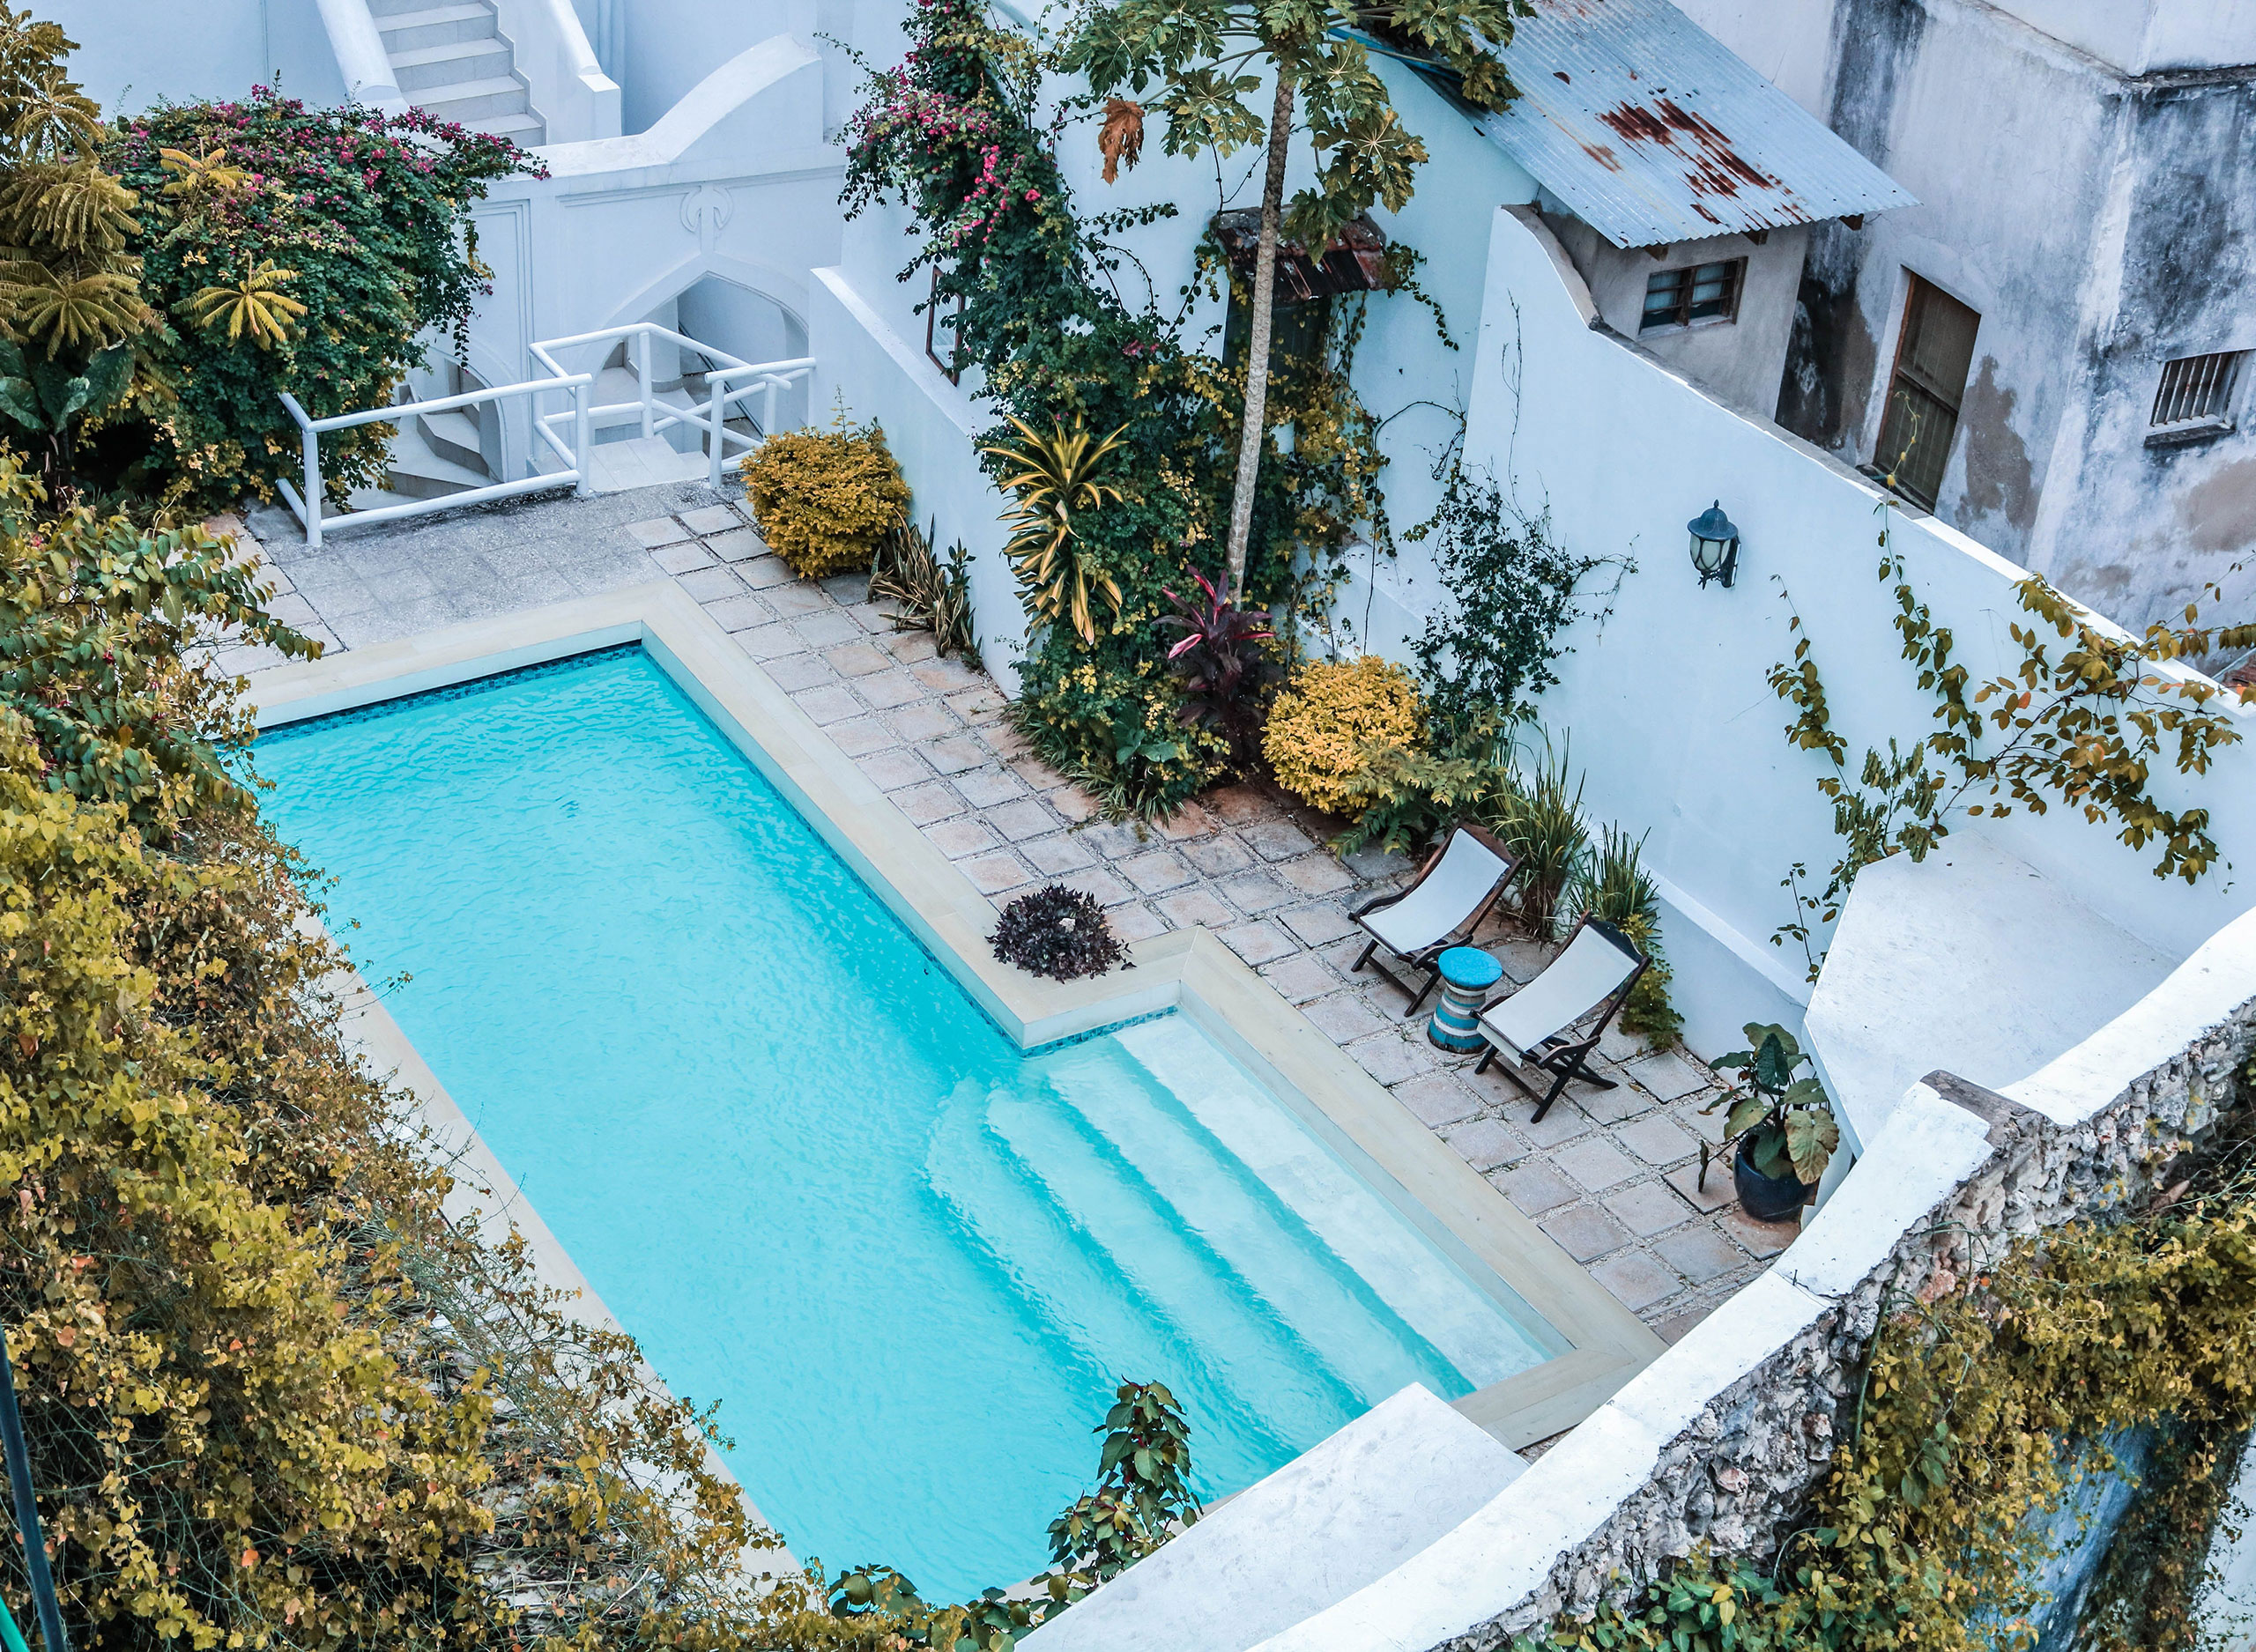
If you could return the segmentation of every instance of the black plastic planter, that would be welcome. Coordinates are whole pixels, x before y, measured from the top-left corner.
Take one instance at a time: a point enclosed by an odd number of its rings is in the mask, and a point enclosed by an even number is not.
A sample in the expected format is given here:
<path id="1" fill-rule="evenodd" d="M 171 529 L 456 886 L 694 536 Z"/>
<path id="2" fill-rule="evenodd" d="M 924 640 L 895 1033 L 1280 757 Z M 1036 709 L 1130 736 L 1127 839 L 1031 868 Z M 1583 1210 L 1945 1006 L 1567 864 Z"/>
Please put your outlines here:
<path id="1" fill-rule="evenodd" d="M 1783 1176 L 1766 1175 L 1754 1168 L 1743 1140 L 1734 1155 L 1733 1181 L 1743 1211 L 1756 1220 L 1777 1223 L 1795 1219 L 1802 1206 L 1815 1194 L 1815 1185 L 1802 1182 L 1790 1172 Z"/>

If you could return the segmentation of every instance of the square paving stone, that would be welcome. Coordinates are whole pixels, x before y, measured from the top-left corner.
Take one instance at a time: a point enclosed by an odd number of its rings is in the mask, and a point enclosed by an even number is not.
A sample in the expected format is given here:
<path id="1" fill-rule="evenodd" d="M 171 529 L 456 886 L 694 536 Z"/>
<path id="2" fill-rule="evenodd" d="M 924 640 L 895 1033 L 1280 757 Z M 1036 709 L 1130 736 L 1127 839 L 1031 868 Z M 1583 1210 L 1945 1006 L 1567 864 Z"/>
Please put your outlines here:
<path id="1" fill-rule="evenodd" d="M 978 689 L 946 697 L 945 704 L 967 723 L 990 719 L 1003 709 L 1006 703 L 1002 696 L 991 685 Z"/>
<path id="2" fill-rule="evenodd" d="M 897 744 L 890 733 L 872 718 L 865 716 L 827 726 L 825 732 L 842 753 L 850 758 L 856 758 L 891 747 Z"/>
<path id="3" fill-rule="evenodd" d="M 1153 938 L 1167 932 L 1167 926 L 1158 915 L 1141 905 L 1132 904 L 1114 909 L 1108 914 L 1108 925 L 1117 937 L 1131 944 Z"/>
<path id="4" fill-rule="evenodd" d="M 1629 1179 L 1638 1172 L 1635 1162 L 1603 1137 L 1596 1137 L 1562 1147 L 1551 1155 L 1554 1163 L 1577 1182 L 1592 1190 L 1603 1190 Z"/>
<path id="5" fill-rule="evenodd" d="M 931 779 L 931 772 L 913 749 L 895 747 L 856 760 L 865 775 L 883 790 L 890 792 Z"/>
<path id="6" fill-rule="evenodd" d="M 705 540 L 706 547 L 717 557 L 729 563 L 743 563 L 768 554 L 768 548 L 756 531 L 747 528 L 738 528 L 712 536 Z"/>
<path id="7" fill-rule="evenodd" d="M 766 555 L 738 567 L 738 572 L 753 589 L 763 589 L 790 583 L 796 577 L 790 567 L 779 558 Z"/>
<path id="8" fill-rule="evenodd" d="M 766 668 L 769 678 L 788 693 L 795 693 L 808 689 L 837 682 L 836 676 L 827 661 L 819 656 L 808 653 L 797 653 L 769 662 Z"/>
<path id="9" fill-rule="evenodd" d="M 893 801 L 913 823 L 924 826 L 963 813 L 966 806 L 950 785 L 943 781 L 934 780 L 893 793 Z"/>
<path id="10" fill-rule="evenodd" d="M 1694 1284 L 1703 1284 L 1728 1273 L 1746 1263 L 1748 1257 L 1715 1226 L 1703 1223 L 1664 1236 L 1653 1241 L 1653 1248 L 1666 1263 Z"/>
<path id="11" fill-rule="evenodd" d="M 1227 878 L 1218 885 L 1223 896 L 1242 910 L 1250 914 L 1261 913 L 1284 904 L 1292 898 L 1292 893 L 1273 878 L 1260 874 L 1246 874 Z"/>
<path id="12" fill-rule="evenodd" d="M 1297 949 L 1288 937 L 1267 922 L 1252 922 L 1240 925 L 1222 932 L 1221 938 L 1246 962 L 1256 967 L 1285 956 Z"/>
<path id="13" fill-rule="evenodd" d="M 976 743 L 968 738 L 959 737 L 931 742 L 922 748 L 926 760 L 941 774 L 952 775 L 979 767 L 985 755 Z"/>
<path id="14" fill-rule="evenodd" d="M 1302 907 L 1283 915 L 1280 921 L 1308 946 L 1321 946 L 1355 932 L 1355 927 L 1337 907 L 1317 906 Z"/>
<path id="15" fill-rule="evenodd" d="M 999 848 L 999 841 L 983 821 L 971 815 L 941 821 L 924 829 L 926 838 L 953 860 Z"/>
<path id="16" fill-rule="evenodd" d="M 1664 1052 L 1627 1063 L 1624 1070 L 1639 1084 L 1662 1101 L 1672 1101 L 1709 1086 L 1709 1078 L 1673 1051 Z"/>
<path id="17" fill-rule="evenodd" d="M 1357 993 L 1341 990 L 1302 1007 L 1302 1013 L 1334 1042 L 1343 1045 L 1384 1028 L 1388 1024 L 1373 1011 Z"/>
<path id="18" fill-rule="evenodd" d="M 1263 978 L 1279 993 L 1291 1002 L 1302 1003 L 1338 989 L 1340 978 L 1314 954 L 1302 952 L 1273 963 L 1262 971 Z"/>
<path id="19" fill-rule="evenodd" d="M 1079 823 L 1091 819 L 1097 811 L 1097 801 L 1079 785 L 1068 784 L 1044 791 L 1046 800 L 1059 815 L 1069 822 Z"/>
<path id="20" fill-rule="evenodd" d="M 1291 821 L 1280 819 L 1259 820 L 1241 829 L 1241 839 L 1263 859 L 1271 862 L 1288 860 L 1305 854 L 1316 847 L 1313 841 Z"/>
<path id="21" fill-rule="evenodd" d="M 1193 880 L 1193 876 L 1176 856 L 1167 850 L 1154 849 L 1120 862 L 1119 870 L 1135 885 L 1147 893 L 1156 893 L 1178 887 Z"/>
<path id="22" fill-rule="evenodd" d="M 1479 1109 L 1479 1100 L 1451 1072 L 1438 1070 L 1421 1075 L 1397 1086 L 1392 1093 L 1394 1097 L 1429 1128 L 1439 1129 L 1470 1118 Z"/>
<path id="23" fill-rule="evenodd" d="M 735 636 L 738 645 L 755 661 L 767 662 L 802 654 L 805 646 L 787 625 L 777 623 L 760 626 Z"/>
<path id="24" fill-rule="evenodd" d="M 672 517 L 662 517 L 627 524 L 622 530 L 634 544 L 645 549 L 654 549 L 691 539 L 691 530 Z"/>
<path id="25" fill-rule="evenodd" d="M 1345 863 L 1356 875 L 1368 880 L 1376 880 L 1411 870 L 1414 862 L 1398 851 L 1385 850 L 1376 845 L 1367 845 L 1343 856 Z"/>
<path id="26" fill-rule="evenodd" d="M 681 522 L 696 534 L 715 534 L 743 527 L 743 518 L 729 506 L 720 505 L 680 512 Z"/>
<path id="27" fill-rule="evenodd" d="M 724 598 L 706 607 L 706 612 L 731 633 L 746 631 L 767 623 L 770 618 L 768 611 L 757 597 L 747 593 Z"/>
<path id="28" fill-rule="evenodd" d="M 1524 1213 L 1533 1217 L 1577 1197 L 1577 1189 L 1540 1156 L 1531 1156 L 1512 1167 L 1492 1177 L 1492 1182 Z"/>
<path id="29" fill-rule="evenodd" d="M 1587 1204 L 1577 1203 L 1557 1209 L 1540 1220 L 1539 1226 L 1578 1263 L 1588 1264 L 1629 1241 L 1629 1232 L 1607 1214 Z"/>
<path id="30" fill-rule="evenodd" d="M 1205 888 L 1191 888 L 1164 897 L 1155 903 L 1160 912 L 1176 928 L 1200 927 L 1215 930 L 1225 928 L 1237 921 L 1236 912 Z"/>
<path id="31" fill-rule="evenodd" d="M 1755 1257 L 1767 1259 L 1782 1252 L 1798 1237 L 1800 1230 L 1799 1220 L 1777 1223 L 1758 1222 L 1742 1211 L 1734 1209 L 1719 1217 L 1720 1226 Z M 1711 1174 L 1710 1182 L 1712 1187 L 1718 1177 Z"/>
<path id="32" fill-rule="evenodd" d="M 1127 903 L 1133 899 L 1133 893 L 1109 870 L 1102 867 L 1093 866 L 1067 873 L 1054 879 L 1065 887 L 1090 894 L 1101 906 L 1109 909 Z"/>
<path id="33" fill-rule="evenodd" d="M 835 612 L 819 589 L 794 581 L 761 588 L 766 594 L 764 598 L 779 615 L 789 619 Z M 858 631 L 848 621 L 843 631 L 831 640 L 837 642 L 850 640 Z"/>
<path id="34" fill-rule="evenodd" d="M 826 649 L 860 641 L 861 634 L 846 617 L 835 611 L 821 611 L 793 619 L 793 628 L 811 648 Z"/>
<path id="35" fill-rule="evenodd" d="M 824 658 L 841 676 L 850 678 L 865 678 L 885 671 L 890 664 L 889 658 L 865 644 L 854 643 L 826 651 Z"/>
<path id="36" fill-rule="evenodd" d="M 888 669 L 881 673 L 857 679 L 857 693 L 869 704 L 879 710 L 891 710 L 922 698 L 921 687 L 897 669 Z"/>
<path id="37" fill-rule="evenodd" d="M 1680 1279 L 1661 1263 L 1635 1249 L 1626 1249 L 1594 1265 L 1589 1271 L 1632 1312 L 1638 1312 L 1669 1297 L 1681 1288 Z"/>
<path id="38" fill-rule="evenodd" d="M 652 553 L 652 559 L 663 571 L 671 575 L 680 575 L 698 569 L 716 566 L 716 559 L 694 540 L 656 549 Z"/>
<path id="39" fill-rule="evenodd" d="M 1414 1042 L 1390 1030 L 1377 1033 L 1346 1047 L 1352 1056 L 1377 1080 L 1391 1086 L 1431 1068 L 1431 1048 L 1421 1038 Z"/>
<path id="40" fill-rule="evenodd" d="M 1235 839 L 1223 835 L 1209 835 L 1184 843 L 1181 852 L 1201 872 L 1210 877 L 1220 877 L 1241 870 L 1251 863 L 1250 855 Z"/>
<path id="41" fill-rule="evenodd" d="M 1655 1166 L 1668 1166 L 1696 1153 L 1698 1143 L 1664 1115 L 1656 1113 L 1615 1127 L 1612 1132 L 1614 1138 L 1640 1158 Z"/>
<path id="42" fill-rule="evenodd" d="M 931 660 L 937 654 L 936 640 L 931 633 L 920 629 L 892 633 L 884 639 L 885 646 L 896 660 L 906 665 Z"/>
<path id="43" fill-rule="evenodd" d="M 997 895 L 1032 880 L 1024 864 L 1006 851 L 961 863 L 961 869 L 982 894 Z"/>
<path id="44" fill-rule="evenodd" d="M 1013 842 L 1040 837 L 1056 831 L 1059 822 L 1037 798 L 1019 799 L 985 811 L 983 817 L 991 827 Z"/>
<path id="45" fill-rule="evenodd" d="M 984 685 L 986 678 L 961 660 L 933 657 L 918 663 L 911 668 L 918 680 L 935 692 L 946 694 Z M 895 648 L 896 658 L 902 652 Z"/>
<path id="46" fill-rule="evenodd" d="M 1714 1212 L 1736 1203 L 1731 1165 L 1724 1159 L 1710 1165 L 1703 1189 L 1700 1184 L 1700 1167 L 1696 1160 L 1667 1172 L 1666 1181 L 1699 1212 Z"/>
<path id="47" fill-rule="evenodd" d="M 731 572 L 723 567 L 706 567 L 679 576 L 678 582 L 686 593 L 700 603 L 714 601 L 745 593 L 746 589 Z"/>
<path id="48" fill-rule="evenodd" d="M 1328 855 L 1319 854 L 1280 864 L 1274 870 L 1287 883 L 1305 893 L 1316 895 L 1332 894 L 1354 886 L 1356 881 L 1353 875 Z"/>
<path id="49" fill-rule="evenodd" d="M 889 715 L 887 721 L 904 739 L 917 740 L 937 739 L 960 732 L 961 724 L 944 706 L 927 702 L 907 704 Z"/>
<path id="50" fill-rule="evenodd" d="M 857 716 L 864 709 L 844 685 L 835 684 L 808 690 L 794 695 L 795 702 L 818 725 L 833 723 Z"/>
<path id="51" fill-rule="evenodd" d="M 1088 867 L 1094 863 L 1095 856 L 1073 834 L 1068 833 L 1028 841 L 1020 846 L 1020 854 L 1043 875 L 1051 877 Z"/>
<path id="52" fill-rule="evenodd" d="M 1210 835 L 1215 829 L 1213 822 L 1196 802 L 1186 802 L 1157 823 L 1161 834 L 1170 841 L 1185 842 Z"/>
<path id="53" fill-rule="evenodd" d="M 1607 1195 L 1602 1203 L 1636 1235 L 1645 1238 L 1690 1220 L 1695 1212 L 1664 1182 L 1642 1182 Z"/>
<path id="54" fill-rule="evenodd" d="M 1526 1145 L 1502 1123 L 1491 1119 L 1475 1119 L 1457 1125 L 1443 1132 L 1444 1138 L 1475 1170 L 1490 1171 L 1524 1156 Z"/>
<path id="55" fill-rule="evenodd" d="M 974 807 L 987 808 L 1025 796 L 1026 789 L 1023 783 L 1007 769 L 998 767 L 982 767 L 958 775 L 954 782 L 960 794 Z"/>
<path id="56" fill-rule="evenodd" d="M 1268 818 L 1277 812 L 1276 805 L 1254 788 L 1240 785 L 1220 788 L 1205 794 L 1202 802 L 1207 812 L 1226 825 L 1241 826 Z"/>

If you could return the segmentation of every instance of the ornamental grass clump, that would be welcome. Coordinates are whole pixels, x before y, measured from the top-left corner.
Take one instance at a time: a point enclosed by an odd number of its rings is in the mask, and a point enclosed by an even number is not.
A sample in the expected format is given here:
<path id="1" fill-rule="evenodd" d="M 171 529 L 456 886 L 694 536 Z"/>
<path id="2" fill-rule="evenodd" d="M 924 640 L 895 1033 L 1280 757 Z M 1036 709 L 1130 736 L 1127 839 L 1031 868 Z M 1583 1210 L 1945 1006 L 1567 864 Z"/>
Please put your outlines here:
<path id="1" fill-rule="evenodd" d="M 1351 812 L 1358 806 L 1358 784 L 1376 751 L 1420 749 L 1424 742 L 1423 703 L 1415 685 L 1404 670 L 1375 655 L 1347 663 L 1312 662 L 1302 667 L 1275 700 L 1261 748 L 1280 784 L 1312 806 L 1332 813 Z"/>
<path id="2" fill-rule="evenodd" d="M 1032 973 L 1061 981 L 1103 974 L 1124 958 L 1124 945 L 1111 932 L 1101 906 L 1090 894 L 1054 884 L 1010 903 L 1002 913 L 996 931 L 989 937 L 997 959 Z"/>
<path id="3" fill-rule="evenodd" d="M 806 429 L 771 435 L 741 462 L 739 470 L 763 539 L 802 579 L 870 569 L 879 541 L 904 518 L 911 495 L 877 422 L 851 427 L 842 412 L 828 430 Z"/>

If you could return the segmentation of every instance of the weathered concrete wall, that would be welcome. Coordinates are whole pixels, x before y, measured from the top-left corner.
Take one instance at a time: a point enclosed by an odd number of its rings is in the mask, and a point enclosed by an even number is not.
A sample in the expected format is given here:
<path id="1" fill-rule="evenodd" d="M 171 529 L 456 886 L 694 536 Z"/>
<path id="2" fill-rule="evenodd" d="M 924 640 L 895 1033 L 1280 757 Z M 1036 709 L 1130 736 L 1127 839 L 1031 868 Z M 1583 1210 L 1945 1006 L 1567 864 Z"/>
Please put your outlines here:
<path id="1" fill-rule="evenodd" d="M 1854 463 L 1874 460 L 1911 271 L 1933 282 L 1982 315 L 1957 437 L 1936 503 L 1941 517 L 2134 627 L 2170 617 L 2219 580 L 2237 612 L 2256 594 L 2256 574 L 2233 568 L 2256 547 L 2256 437 L 2246 428 L 2184 446 L 2148 448 L 2147 423 L 2166 359 L 2256 345 L 2256 193 L 2246 186 L 2256 155 L 2256 20 L 2248 0 L 2170 6 L 2153 0 L 2020 0 L 2002 8 L 1975 0 L 1683 0 L 1687 12 L 1759 66 L 1777 65 L 1782 86 L 1918 196 L 1922 204 L 1855 229 L 1825 225 L 1814 234 L 1777 416 L 1789 428 Z M 1827 20 L 1822 75 L 1811 75 L 1811 42 L 1820 17 Z"/>
<path id="2" fill-rule="evenodd" d="M 139 112 L 160 100 L 188 101 L 244 97 L 256 84 L 277 85 L 282 92 L 317 106 L 339 102 L 346 92 L 315 0 L 200 0 L 186 26 L 181 7 L 158 0 L 47 0 L 33 8 L 38 17 L 59 23 L 79 48 L 68 60 L 68 70 L 108 113 Z"/>

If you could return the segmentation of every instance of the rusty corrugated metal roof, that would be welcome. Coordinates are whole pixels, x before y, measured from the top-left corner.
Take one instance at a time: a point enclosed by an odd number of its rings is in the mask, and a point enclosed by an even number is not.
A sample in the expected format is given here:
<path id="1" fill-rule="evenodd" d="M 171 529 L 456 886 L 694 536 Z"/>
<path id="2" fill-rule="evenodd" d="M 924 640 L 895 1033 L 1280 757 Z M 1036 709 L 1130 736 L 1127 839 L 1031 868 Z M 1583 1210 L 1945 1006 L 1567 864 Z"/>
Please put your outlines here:
<path id="1" fill-rule="evenodd" d="M 1666 0 L 1534 0 L 1535 16 L 1519 20 L 1505 58 L 1520 95 L 1507 110 L 1479 115 L 1478 125 L 1572 211 L 1619 247 L 1643 247 L 1873 213 L 1917 204 L 1903 188 Z"/>

